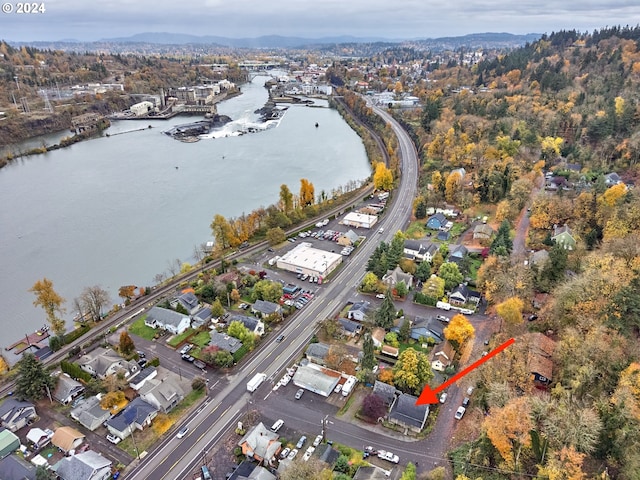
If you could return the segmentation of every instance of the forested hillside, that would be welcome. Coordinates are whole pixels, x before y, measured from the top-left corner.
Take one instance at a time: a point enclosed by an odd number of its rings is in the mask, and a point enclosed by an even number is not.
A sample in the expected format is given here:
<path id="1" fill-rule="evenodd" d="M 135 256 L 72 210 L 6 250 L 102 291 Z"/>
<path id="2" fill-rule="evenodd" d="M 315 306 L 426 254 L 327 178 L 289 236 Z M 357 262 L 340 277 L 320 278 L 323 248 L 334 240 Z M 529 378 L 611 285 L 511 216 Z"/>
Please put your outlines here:
<path id="1" fill-rule="evenodd" d="M 490 211 L 498 222 L 507 220 L 513 228 L 524 207 L 531 201 L 530 224 L 526 252 L 510 256 L 504 249 L 489 256 L 479 271 L 477 284 L 489 301 L 489 312 L 501 320 L 501 331 L 494 340 L 494 346 L 514 336 L 517 344 L 482 367 L 476 378 L 483 398 L 480 407 L 471 410 L 455 436 L 469 440 L 451 455 L 459 478 L 527 478 L 572 479 L 601 478 L 640 479 L 640 366 L 638 362 L 640 319 L 640 195 L 638 188 L 640 149 L 640 28 L 610 28 L 584 35 L 571 30 L 542 37 L 539 41 L 473 66 L 441 67 L 413 90 L 425 102 L 422 110 L 397 115 L 412 128 L 422 157 L 421 190 L 416 216 L 423 216 L 424 208 L 452 202 L 469 216 Z M 575 243 L 561 245 L 550 240 L 556 227 L 570 233 Z M 545 251 L 546 261 L 532 262 L 532 251 Z M 534 363 L 549 376 L 533 378 Z M 534 322 L 522 320 L 535 313 Z M 465 168 L 463 176 L 451 170 Z"/>

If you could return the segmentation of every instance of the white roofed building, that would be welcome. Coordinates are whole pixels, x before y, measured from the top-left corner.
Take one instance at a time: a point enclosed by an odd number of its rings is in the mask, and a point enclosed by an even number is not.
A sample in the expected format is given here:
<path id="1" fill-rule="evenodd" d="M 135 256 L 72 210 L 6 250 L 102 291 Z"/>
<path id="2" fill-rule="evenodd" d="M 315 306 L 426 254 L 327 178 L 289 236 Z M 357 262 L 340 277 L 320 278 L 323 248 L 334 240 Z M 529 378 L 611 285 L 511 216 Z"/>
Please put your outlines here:
<path id="1" fill-rule="evenodd" d="M 277 261 L 277 267 L 281 269 L 297 273 L 306 274 L 312 276 L 325 277 L 335 269 L 342 261 L 342 255 L 314 248 L 307 242 L 302 242 L 284 255 Z"/>
<path id="2" fill-rule="evenodd" d="M 340 222 L 340 224 L 350 226 L 356 228 L 364 228 L 371 229 L 377 223 L 378 217 L 374 215 L 369 215 L 361 213 L 355 212 L 349 212 Z"/>

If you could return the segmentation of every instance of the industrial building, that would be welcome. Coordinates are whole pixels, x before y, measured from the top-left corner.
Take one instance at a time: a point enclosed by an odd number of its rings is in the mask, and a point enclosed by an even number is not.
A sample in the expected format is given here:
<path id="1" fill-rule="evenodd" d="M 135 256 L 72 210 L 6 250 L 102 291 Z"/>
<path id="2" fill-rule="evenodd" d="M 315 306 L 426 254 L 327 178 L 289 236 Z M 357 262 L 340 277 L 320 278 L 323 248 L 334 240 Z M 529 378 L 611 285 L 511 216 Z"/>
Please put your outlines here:
<path id="1" fill-rule="evenodd" d="M 277 267 L 287 271 L 325 278 L 330 273 L 342 262 L 342 255 L 314 248 L 311 243 L 306 242 L 302 242 L 290 251 L 277 260 Z"/>
<path id="2" fill-rule="evenodd" d="M 332 393 L 342 377 L 341 373 L 313 363 L 299 366 L 293 378 L 293 383 L 297 386 L 318 394 L 327 397 Z"/>
<path id="3" fill-rule="evenodd" d="M 356 228 L 364 228 L 371 229 L 377 223 L 378 217 L 374 215 L 369 215 L 361 213 L 355 212 L 349 212 L 340 222 L 340 224 L 350 226 Z"/>

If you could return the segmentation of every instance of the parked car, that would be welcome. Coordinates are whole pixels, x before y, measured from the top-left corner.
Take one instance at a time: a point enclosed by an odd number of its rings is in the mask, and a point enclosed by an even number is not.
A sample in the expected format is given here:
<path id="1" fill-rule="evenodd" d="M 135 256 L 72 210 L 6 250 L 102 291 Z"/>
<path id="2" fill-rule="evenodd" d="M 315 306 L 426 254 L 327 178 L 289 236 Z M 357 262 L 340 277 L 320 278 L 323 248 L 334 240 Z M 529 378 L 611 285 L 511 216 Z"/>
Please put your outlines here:
<path id="1" fill-rule="evenodd" d="M 320 433 L 320 435 L 317 435 L 313 443 L 313 447 L 317 447 L 322 441 L 323 437 Z"/>
<path id="2" fill-rule="evenodd" d="M 188 433 L 189 429 L 188 427 L 183 427 L 183 428 L 179 430 L 176 436 L 176 438 L 180 439 L 184 437 Z"/>
<path id="3" fill-rule="evenodd" d="M 462 406 L 459 406 L 454 416 L 456 420 L 457 419 L 460 420 L 464 415 L 466 411 L 466 408 Z"/>
<path id="4" fill-rule="evenodd" d="M 474 390 L 474 387 L 473 386 L 469 386 L 466 391 L 467 396 L 470 396 Z"/>
<path id="5" fill-rule="evenodd" d="M 298 449 L 292 449 L 287 457 L 288 460 L 293 460 L 297 454 L 298 453 Z"/>
<path id="6" fill-rule="evenodd" d="M 193 347 L 193 345 L 189 344 L 188 344 L 184 346 L 183 347 L 180 351 L 181 355 L 184 355 L 188 353 Z"/>
<path id="7" fill-rule="evenodd" d="M 450 322 L 450 318 L 443 315 L 437 315 L 436 318 L 436 320 L 446 323 L 448 323 Z"/>
<path id="8" fill-rule="evenodd" d="M 313 447 L 308 447 L 303 457 L 304 462 L 305 461 L 308 461 L 312 455 L 315 450 L 315 448 Z"/>
<path id="9" fill-rule="evenodd" d="M 301 399 L 304 393 L 304 390 L 299 388 L 295 395 L 295 398 L 296 400 Z"/>
<path id="10" fill-rule="evenodd" d="M 528 317 L 528 321 L 534 321 L 538 319 L 538 315 L 537 314 L 533 314 Z"/>
<path id="11" fill-rule="evenodd" d="M 284 424 L 284 420 L 280 419 L 276 421 L 271 428 L 272 431 L 274 432 L 278 432 L 278 431 Z"/>
<path id="12" fill-rule="evenodd" d="M 469 397 L 465 397 L 462 402 L 462 406 L 466 408 L 469 404 L 470 403 L 470 399 Z"/>
<path id="13" fill-rule="evenodd" d="M 138 354 L 139 358 L 145 358 L 146 356 L 145 352 L 138 350 L 135 352 Z"/>
<path id="14" fill-rule="evenodd" d="M 337 384 L 334 390 L 335 393 L 340 393 L 342 388 L 342 384 Z"/>
<path id="15" fill-rule="evenodd" d="M 299 440 L 296 445 L 296 448 L 299 449 L 303 447 L 306 442 L 307 439 L 305 435 L 301 436 Z"/>
<path id="16" fill-rule="evenodd" d="M 114 444 L 118 444 L 121 440 L 121 438 L 111 434 L 108 434 L 106 437 L 108 441 Z"/>
<path id="17" fill-rule="evenodd" d="M 376 295 L 376 298 L 380 299 L 384 299 L 385 298 L 385 294 L 381 293 L 380 293 Z"/>
<path id="18" fill-rule="evenodd" d="M 190 355 L 186 354 L 184 354 L 181 356 L 182 360 L 192 363 L 195 361 L 195 358 Z"/>
<path id="19" fill-rule="evenodd" d="M 280 459 L 285 459 L 291 451 L 291 449 L 287 447 L 288 448 L 284 448 L 280 454 Z"/>
<path id="20" fill-rule="evenodd" d="M 197 368 L 204 369 L 206 368 L 206 364 L 202 361 L 198 359 L 195 359 L 193 363 Z"/>
<path id="21" fill-rule="evenodd" d="M 439 400 L 441 404 L 444 404 L 446 400 L 448 395 L 447 392 L 443 392 L 440 396 L 440 398 Z"/>

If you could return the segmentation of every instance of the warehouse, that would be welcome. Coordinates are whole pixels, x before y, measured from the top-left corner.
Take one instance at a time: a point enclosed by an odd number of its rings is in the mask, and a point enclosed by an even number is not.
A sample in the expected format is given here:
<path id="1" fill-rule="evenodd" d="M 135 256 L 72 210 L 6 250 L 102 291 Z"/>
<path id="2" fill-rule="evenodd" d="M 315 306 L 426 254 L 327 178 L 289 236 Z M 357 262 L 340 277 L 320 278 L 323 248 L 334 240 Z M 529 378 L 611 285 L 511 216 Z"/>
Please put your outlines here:
<path id="1" fill-rule="evenodd" d="M 339 382 L 341 378 L 341 373 L 312 363 L 306 365 L 302 365 L 297 369 L 292 382 L 297 386 L 318 394 L 327 397 L 332 393 Z"/>
<path id="2" fill-rule="evenodd" d="M 350 226 L 356 228 L 364 228 L 371 229 L 377 223 L 378 217 L 374 215 L 369 215 L 356 212 L 349 212 L 343 219 L 339 224 Z"/>
<path id="3" fill-rule="evenodd" d="M 324 278 L 336 268 L 342 261 L 342 255 L 314 248 L 307 242 L 302 242 L 290 251 L 277 260 L 277 267 L 284 270 Z"/>

